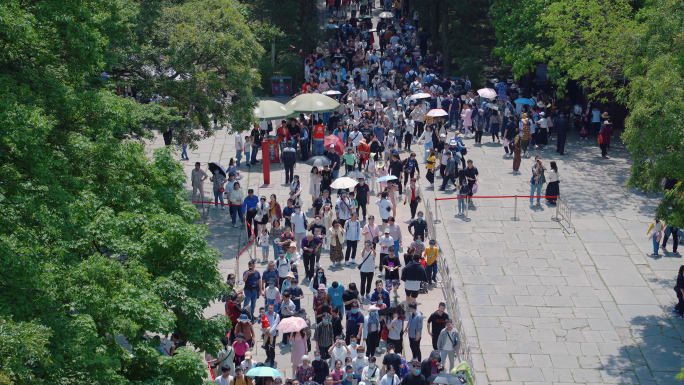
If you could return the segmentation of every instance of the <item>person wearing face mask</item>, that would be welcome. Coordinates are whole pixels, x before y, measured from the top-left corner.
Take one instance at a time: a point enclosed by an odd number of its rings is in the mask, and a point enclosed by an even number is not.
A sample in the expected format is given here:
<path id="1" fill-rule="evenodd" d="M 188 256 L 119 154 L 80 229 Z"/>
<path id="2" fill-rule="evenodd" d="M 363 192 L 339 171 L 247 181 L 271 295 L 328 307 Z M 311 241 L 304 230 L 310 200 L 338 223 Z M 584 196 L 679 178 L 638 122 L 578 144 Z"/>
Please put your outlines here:
<path id="1" fill-rule="evenodd" d="M 415 239 L 416 236 L 418 236 L 422 239 L 424 239 L 427 229 L 428 223 L 424 220 L 423 215 L 424 214 L 422 211 L 418 211 L 417 215 L 417 219 L 412 220 L 409 224 L 408 229 L 410 235 Z"/>
<path id="2" fill-rule="evenodd" d="M 460 362 L 458 355 L 460 348 L 460 344 L 459 335 L 455 328 L 451 319 L 447 319 L 445 322 L 446 327 L 440 331 L 437 343 L 437 350 L 440 352 L 442 364 L 445 365 L 447 357 L 449 358 L 450 372 L 454 367 L 454 358 L 458 362 Z"/>
<path id="3" fill-rule="evenodd" d="M 317 314 L 321 314 L 329 309 L 331 305 L 331 300 L 329 295 L 327 294 L 325 285 L 319 284 L 319 289 L 316 295 L 313 300 L 313 309 Z"/>
<path id="4" fill-rule="evenodd" d="M 332 324 L 330 320 L 331 316 L 327 313 L 323 313 L 321 322 L 317 324 L 314 334 L 313 339 L 316 344 L 316 351 L 320 351 L 322 359 L 326 360 L 330 358 L 330 356 L 328 352 L 334 342 L 334 337 Z"/>
<path id="5" fill-rule="evenodd" d="M 301 300 L 304 296 L 304 294 L 301 287 L 299 287 L 299 282 L 297 278 L 292 278 L 290 288 L 288 289 L 291 295 L 291 299 L 294 304 L 297 311 L 301 311 Z"/>
<path id="6" fill-rule="evenodd" d="M 317 349 L 314 353 L 314 360 L 311 364 L 314 370 L 314 375 L 313 381 L 322 384 L 332 384 L 332 379 L 329 375 L 330 370 L 328 363 L 325 359 L 322 359 L 321 351 Z"/>
<path id="7" fill-rule="evenodd" d="M 380 369 L 377 364 L 377 360 L 375 356 L 370 356 L 372 357 L 367 358 L 368 362 L 367 366 L 364 367 L 361 376 L 363 383 L 367 385 L 375 385 L 378 380 L 379 382 L 380 374 Z"/>
<path id="8" fill-rule="evenodd" d="M 422 372 L 421 367 L 421 363 L 418 361 L 414 361 L 410 364 L 411 368 L 408 373 L 404 377 L 400 383 L 402 385 L 425 385 L 429 384 Z"/>
<path id="9" fill-rule="evenodd" d="M 357 350 L 359 347 L 358 341 L 359 341 L 355 335 L 351 335 L 353 336 L 350 336 L 350 341 L 348 345 L 347 346 L 350 350 L 351 353 L 348 355 L 347 360 L 351 363 L 352 358 L 356 356 L 357 354 Z"/>
<path id="10" fill-rule="evenodd" d="M 390 365 L 387 369 L 386 373 L 381 379 L 379 383 L 379 385 L 398 385 L 400 381 L 399 377 L 395 374 L 395 367 Z M 383 366 L 385 366 L 384 361 L 383 362 Z M 419 384 L 422 385 L 424 384 Z"/>
<path id="11" fill-rule="evenodd" d="M 349 365 L 347 365 L 345 369 L 345 375 L 342 379 L 340 383 L 340 385 L 356 385 L 358 384 L 358 380 L 353 379 L 354 373 L 353 366 Z"/>
<path id="12" fill-rule="evenodd" d="M 421 371 L 421 375 L 426 379 L 432 376 L 443 372 L 442 359 L 439 350 L 433 350 L 430 354 L 429 358 L 423 360 L 420 367 Z"/>
<path id="13" fill-rule="evenodd" d="M 281 297 L 280 290 L 276 287 L 276 283 L 275 279 L 269 279 L 267 285 L 266 289 L 264 292 L 264 296 L 267 307 L 269 305 L 274 305 L 276 313 L 279 309 L 281 301 Z"/>
<path id="14" fill-rule="evenodd" d="M 345 345 L 343 336 L 340 335 L 335 338 L 335 343 L 329 348 L 328 353 L 330 354 L 331 360 L 330 358 L 331 363 L 344 362 L 345 358 L 351 354 L 350 349 Z"/>
<path id="15" fill-rule="evenodd" d="M 379 308 L 373 305 L 369 306 L 369 314 L 364 318 L 363 331 L 363 337 L 366 343 L 367 351 L 366 356 L 370 357 L 374 355 L 379 343 L 380 339 L 380 333 L 381 329 L 380 318 L 378 314 Z"/>
<path id="16" fill-rule="evenodd" d="M 366 350 L 364 346 L 359 346 L 357 349 L 356 355 L 352 360 L 352 365 L 354 373 L 357 373 L 364 368 L 369 365 L 369 361 L 367 357 L 365 352 Z"/>
<path id="17" fill-rule="evenodd" d="M 351 336 L 355 336 L 358 341 L 362 336 L 362 330 L 364 322 L 364 318 L 363 314 L 359 310 L 359 306 L 357 302 L 351 303 L 351 309 L 347 312 L 345 317 L 346 321 L 346 333 L 345 342 L 350 344 L 351 340 Z"/>

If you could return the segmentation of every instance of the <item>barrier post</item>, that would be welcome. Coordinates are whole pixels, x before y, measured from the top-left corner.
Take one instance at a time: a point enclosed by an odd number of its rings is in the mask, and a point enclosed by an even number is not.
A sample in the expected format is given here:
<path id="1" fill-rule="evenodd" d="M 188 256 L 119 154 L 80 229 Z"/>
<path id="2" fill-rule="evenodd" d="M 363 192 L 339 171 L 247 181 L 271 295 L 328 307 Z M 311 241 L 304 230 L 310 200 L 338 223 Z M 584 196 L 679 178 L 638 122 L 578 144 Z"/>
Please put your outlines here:
<path id="1" fill-rule="evenodd" d="M 519 219 L 517 215 L 517 201 L 518 197 L 519 196 L 515 195 L 514 202 L 514 215 L 512 219 L 514 221 L 518 221 Z"/>
<path id="2" fill-rule="evenodd" d="M 557 196 L 556 199 L 556 209 L 555 218 L 551 218 L 558 221 L 560 221 L 559 217 L 559 213 L 560 205 L 561 205 L 559 201 L 560 196 Z"/>
<path id="3" fill-rule="evenodd" d="M 264 140 L 262 143 L 262 162 L 263 174 L 264 184 L 269 185 L 270 183 L 270 144 L 273 140 Z M 252 150 L 256 152 L 256 149 Z"/>
<path id="4" fill-rule="evenodd" d="M 470 218 L 468 217 L 469 211 L 469 202 L 470 204 L 467 194 L 466 197 L 461 199 L 466 199 L 466 206 L 465 217 L 464 221 L 469 222 L 470 222 Z"/>

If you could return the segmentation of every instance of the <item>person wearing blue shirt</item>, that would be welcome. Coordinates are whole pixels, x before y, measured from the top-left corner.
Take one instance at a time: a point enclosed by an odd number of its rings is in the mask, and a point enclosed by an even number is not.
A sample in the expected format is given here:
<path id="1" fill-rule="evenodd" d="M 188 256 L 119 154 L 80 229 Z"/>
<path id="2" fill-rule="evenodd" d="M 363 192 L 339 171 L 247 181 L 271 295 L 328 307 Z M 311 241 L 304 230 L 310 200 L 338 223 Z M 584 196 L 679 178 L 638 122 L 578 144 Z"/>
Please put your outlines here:
<path id="1" fill-rule="evenodd" d="M 298 312 L 301 308 L 301 300 L 304 296 L 303 292 L 301 288 L 298 283 L 298 279 L 294 278 L 291 282 L 291 287 L 288 289 L 291 295 L 292 302 L 295 304 L 295 307 Z"/>
<path id="2" fill-rule="evenodd" d="M 341 315 L 344 311 L 344 302 L 342 296 L 345 290 L 344 286 L 335 281 L 328 289 L 328 294 L 330 297 L 332 306 L 337 307 L 340 311 Z"/>
<path id="3" fill-rule="evenodd" d="M 254 195 L 254 190 L 249 188 L 248 192 L 248 196 L 244 198 L 243 209 L 243 215 L 245 215 L 246 221 L 248 225 L 246 230 L 248 238 L 250 237 L 252 232 L 256 231 L 257 225 L 256 221 L 254 219 L 256 215 L 257 211 L 257 206 L 259 202 L 259 198 Z"/>
<path id="4" fill-rule="evenodd" d="M 256 271 L 255 264 L 254 260 L 250 260 L 248 264 L 249 269 L 243 273 L 244 291 L 245 299 L 243 305 L 244 309 L 250 309 L 250 314 L 253 315 L 256 304 L 257 299 L 261 294 L 261 278 L 260 273 Z"/>
<path id="5" fill-rule="evenodd" d="M 358 307 L 358 302 L 354 302 L 351 306 L 351 310 L 346 313 L 346 332 L 345 341 L 347 345 L 349 345 L 351 336 L 355 336 L 357 340 L 361 340 L 364 320 L 363 314 L 359 311 Z"/>
<path id="6" fill-rule="evenodd" d="M 283 209 L 282 214 L 285 221 L 284 227 L 291 227 L 291 218 L 292 214 L 294 214 L 295 210 L 294 206 L 294 202 L 292 199 L 288 199 L 287 202 L 287 206 Z"/>
<path id="7" fill-rule="evenodd" d="M 261 291 L 264 292 L 266 284 L 269 280 L 274 279 L 278 283 L 279 274 L 275 266 L 274 261 L 270 261 L 267 268 L 261 275 Z M 264 297 L 264 307 L 267 307 L 267 301 Z"/>
<path id="8" fill-rule="evenodd" d="M 376 286 L 375 290 L 371 293 L 370 299 L 371 303 L 377 303 L 380 299 L 390 308 L 390 299 L 389 292 L 383 289 L 383 280 L 376 280 Z"/>
<path id="9" fill-rule="evenodd" d="M 383 126 L 382 126 L 379 125 L 374 128 L 374 133 L 380 143 L 383 143 L 383 141 L 385 130 Z"/>
<path id="10" fill-rule="evenodd" d="M 307 126 L 302 123 L 301 125 L 300 134 L 300 145 L 302 158 L 302 161 L 305 161 L 309 159 L 308 152 L 309 131 L 307 127 Z"/>
<path id="11" fill-rule="evenodd" d="M 330 166 L 333 170 L 333 180 L 338 178 L 340 166 L 340 158 L 339 154 L 335 151 L 335 149 L 334 145 L 330 145 L 330 147 L 328 150 L 325 154 L 326 157 L 331 161 L 331 165 Z"/>

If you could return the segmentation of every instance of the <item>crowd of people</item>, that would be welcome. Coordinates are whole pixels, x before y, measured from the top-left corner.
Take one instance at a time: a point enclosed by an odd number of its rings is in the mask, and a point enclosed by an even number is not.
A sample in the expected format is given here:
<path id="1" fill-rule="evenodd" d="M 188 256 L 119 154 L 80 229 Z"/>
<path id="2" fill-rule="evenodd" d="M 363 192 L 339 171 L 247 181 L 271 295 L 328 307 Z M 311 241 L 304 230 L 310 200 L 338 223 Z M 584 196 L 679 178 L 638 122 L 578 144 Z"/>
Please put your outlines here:
<path id="1" fill-rule="evenodd" d="M 297 385 L 312 381 L 325 385 L 426 384 L 431 376 L 452 370 L 469 382 L 467 362 L 460 363 L 458 329 L 441 302 L 432 314 L 425 317 L 416 300 L 421 293 L 428 293 L 438 281 L 436 241 L 427 236 L 428 225 L 420 208 L 422 175 L 428 187 L 445 191 L 452 186 L 458 197 L 458 215 L 463 215 L 477 190 L 479 171 L 467 154 L 481 145 L 485 133 L 512 158 L 512 172 L 518 174 L 522 158 L 556 139 L 556 152 L 564 156 L 567 135 L 571 129 L 579 130 L 581 139 L 595 135 L 606 158 L 613 130 L 608 113 L 590 104 L 586 108 L 542 90 L 526 89 L 509 82 L 495 83 L 496 96 L 482 97 L 473 89 L 469 78 L 452 79 L 442 76 L 442 54 L 427 50 L 430 35 L 409 24 L 409 1 L 381 1 L 378 6 L 396 13 L 394 18 L 383 18 L 373 26 L 370 18 L 358 17 L 373 11 L 374 1 L 328 0 L 333 34 L 324 45 L 305 57 L 305 80 L 301 93 L 325 93 L 341 102 L 338 110 L 256 125 L 252 131 L 235 134 L 236 155 L 223 174 L 219 169 L 207 176 L 198 162 L 192 173 L 193 201 L 203 194 L 202 183 L 207 179 L 213 183 L 214 209 L 229 207 L 233 227 L 240 225 L 261 250 L 261 260 L 252 260 L 241 276 L 228 276 L 228 284 L 234 288 L 238 279 L 245 289 L 225 295 L 226 311 L 233 326 L 223 341 L 224 349 L 210 362 L 220 384 L 252 385 L 246 371 L 257 366 L 276 366 L 277 338 L 282 334 L 280 347 L 291 351 L 292 376 L 284 381 L 289 385 Z M 257 164 L 262 140 L 271 134 L 278 141 L 290 197 L 282 205 L 276 195 L 257 197 L 250 188 L 245 195 L 239 181 L 239 169 Z M 531 169 L 530 196 L 547 196 L 548 203 L 555 204 L 559 189 L 559 172 L 555 161 L 546 166 L 538 154 Z M 345 286 L 320 265 L 321 257 L 329 258 L 333 269 L 358 269 L 358 280 Z M 307 161 L 311 154 L 323 160 L 311 167 L 308 186 L 294 171 L 297 163 Z M 280 333 L 277 325 L 291 317 L 305 318 L 307 326 L 296 332 Z M 404 234 L 395 219 L 402 206 L 410 207 L 408 234 Z M 333 188 L 341 170 L 359 183 L 350 188 Z M 425 330 L 432 340 L 433 353 L 424 358 L 419 347 Z M 250 357 L 257 344 L 267 352 L 266 362 L 257 363 Z M 336 135 L 344 147 L 323 145 L 327 135 Z M 422 144 L 425 155 L 419 157 L 410 147 Z M 258 380 L 266 384 L 284 382 L 279 377 Z M 313 307 L 301 306 L 306 295 L 313 299 Z M 521 96 L 532 102 L 515 103 Z M 465 139 L 473 139 L 474 145 L 466 146 Z M 444 113 L 436 115 L 429 112 L 439 109 Z"/>

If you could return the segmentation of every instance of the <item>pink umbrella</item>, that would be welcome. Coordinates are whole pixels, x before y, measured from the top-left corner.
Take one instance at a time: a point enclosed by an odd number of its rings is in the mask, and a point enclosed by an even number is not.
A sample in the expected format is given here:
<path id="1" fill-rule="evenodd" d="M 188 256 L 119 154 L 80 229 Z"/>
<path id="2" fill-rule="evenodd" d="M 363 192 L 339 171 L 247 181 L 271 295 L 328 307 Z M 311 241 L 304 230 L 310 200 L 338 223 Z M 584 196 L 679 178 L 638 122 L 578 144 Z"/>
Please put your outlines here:
<path id="1" fill-rule="evenodd" d="M 335 135 L 330 135 L 324 138 L 324 145 L 326 150 L 329 150 L 331 145 L 334 145 L 334 149 L 341 157 L 343 153 L 345 146 L 343 140 L 339 137 Z"/>
<path id="2" fill-rule="evenodd" d="M 297 317 L 290 317 L 283 320 L 277 325 L 276 329 L 284 333 L 290 333 L 297 332 L 307 327 L 306 322 L 303 318 Z"/>

